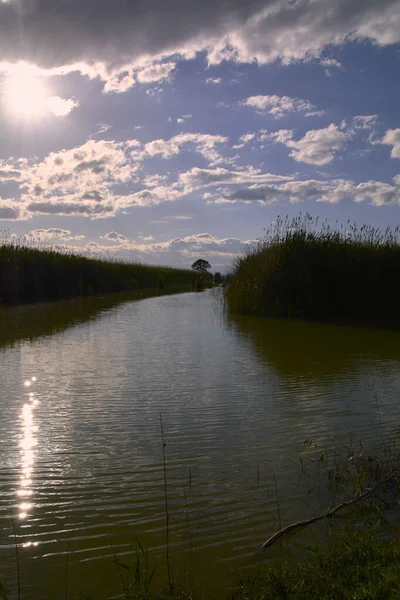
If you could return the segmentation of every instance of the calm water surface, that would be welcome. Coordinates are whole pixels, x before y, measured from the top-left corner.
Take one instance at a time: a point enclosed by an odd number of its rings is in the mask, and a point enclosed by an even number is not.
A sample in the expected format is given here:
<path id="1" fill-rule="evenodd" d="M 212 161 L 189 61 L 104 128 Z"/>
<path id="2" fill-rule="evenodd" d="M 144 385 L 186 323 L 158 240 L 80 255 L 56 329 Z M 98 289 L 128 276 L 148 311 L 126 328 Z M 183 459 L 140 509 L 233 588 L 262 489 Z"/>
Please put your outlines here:
<path id="1" fill-rule="evenodd" d="M 227 586 L 234 584 L 238 565 L 249 566 L 265 559 L 254 553 L 262 542 L 278 528 L 277 487 L 282 525 L 309 515 L 319 507 L 317 497 L 307 498 L 307 483 L 301 479 L 300 458 L 308 460 L 304 439 L 313 439 L 321 447 L 349 439 L 350 434 L 361 440 L 384 439 L 399 422 L 400 348 L 399 333 L 363 328 L 227 317 L 214 291 L 124 302 L 114 298 L 58 303 L 41 307 L 22 307 L 3 311 L 0 348 L 0 579 L 16 594 L 15 553 L 12 515 L 18 540 L 23 599 L 66 599 L 64 580 L 68 580 L 68 599 L 81 598 L 82 590 L 95 600 L 116 596 L 120 589 L 113 555 L 127 563 L 136 539 L 149 548 L 153 561 L 158 562 L 156 587 L 165 584 L 165 519 L 160 412 L 165 431 L 170 519 L 172 565 L 192 575 L 206 598 L 223 598 Z"/>

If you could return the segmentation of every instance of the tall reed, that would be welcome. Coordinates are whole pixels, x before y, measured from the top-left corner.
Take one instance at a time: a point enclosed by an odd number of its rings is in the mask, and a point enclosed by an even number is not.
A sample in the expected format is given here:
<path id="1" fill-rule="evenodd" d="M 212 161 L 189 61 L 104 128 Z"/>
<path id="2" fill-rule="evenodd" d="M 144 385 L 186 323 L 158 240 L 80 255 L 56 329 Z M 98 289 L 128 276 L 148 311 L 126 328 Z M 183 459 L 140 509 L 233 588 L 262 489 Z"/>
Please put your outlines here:
<path id="1" fill-rule="evenodd" d="M 114 292 L 131 291 L 146 289 L 162 290 L 171 286 L 186 285 L 188 290 L 194 289 L 200 276 L 192 270 L 177 269 L 166 266 L 153 266 L 136 263 L 129 263 L 106 256 L 93 258 L 70 251 L 35 245 L 9 238 L 0 242 L 0 304 L 9 305 L 56 300 Z M 204 274 L 201 276 L 212 284 L 212 274 Z"/>
<path id="2" fill-rule="evenodd" d="M 230 308 L 240 313 L 264 316 L 299 317 L 315 319 L 334 318 L 358 318 L 362 319 L 397 318 L 399 314 L 398 301 L 400 294 L 400 228 L 382 230 L 376 227 L 364 225 L 360 227 L 349 221 L 344 225 L 336 224 L 332 227 L 327 221 L 321 223 L 308 214 L 294 219 L 278 219 L 258 242 L 235 260 L 234 270 L 227 292 L 227 301 Z"/>

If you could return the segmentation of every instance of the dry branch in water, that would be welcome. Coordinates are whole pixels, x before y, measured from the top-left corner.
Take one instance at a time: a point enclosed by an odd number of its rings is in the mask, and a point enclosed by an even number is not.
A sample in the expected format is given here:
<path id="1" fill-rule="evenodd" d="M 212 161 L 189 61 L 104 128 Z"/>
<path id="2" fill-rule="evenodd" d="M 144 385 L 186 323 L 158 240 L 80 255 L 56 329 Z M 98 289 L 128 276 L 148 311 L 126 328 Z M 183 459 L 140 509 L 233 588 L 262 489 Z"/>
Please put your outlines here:
<path id="1" fill-rule="evenodd" d="M 264 551 L 275 543 L 280 538 L 296 529 L 310 525 L 324 519 L 333 517 L 339 511 L 345 508 L 372 496 L 377 489 L 392 478 L 400 469 L 400 462 L 388 475 L 378 482 L 372 487 L 365 490 L 364 492 L 349 500 L 341 503 L 337 505 L 323 514 L 318 516 L 315 516 L 305 520 L 296 522 L 282 528 L 276 532 L 266 541 L 261 546 L 260 551 Z"/>

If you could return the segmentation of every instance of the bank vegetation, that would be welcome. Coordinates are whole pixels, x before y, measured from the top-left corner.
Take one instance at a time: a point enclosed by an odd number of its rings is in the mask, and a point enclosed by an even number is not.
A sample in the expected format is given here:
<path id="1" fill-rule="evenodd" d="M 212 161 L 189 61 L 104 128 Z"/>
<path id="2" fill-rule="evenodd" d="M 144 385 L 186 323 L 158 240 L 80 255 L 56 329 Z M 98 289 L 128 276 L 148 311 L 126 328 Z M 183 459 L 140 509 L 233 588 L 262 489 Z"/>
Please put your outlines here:
<path id="1" fill-rule="evenodd" d="M 153 266 L 136 263 L 130 263 L 108 257 L 89 257 L 65 250 L 55 249 L 50 246 L 37 247 L 33 245 L 6 240 L 0 243 L 0 304 L 7 306 L 29 303 L 43 302 L 110 293 L 149 290 L 179 289 L 181 291 L 199 290 L 212 284 L 212 273 L 199 274 L 193 271 L 162 266 Z"/>
<path id="2" fill-rule="evenodd" d="M 344 226 L 333 227 L 307 214 L 292 220 L 279 218 L 257 243 L 236 259 L 227 294 L 228 305 L 232 310 L 244 314 L 278 317 L 296 317 L 310 319 L 398 319 L 398 299 L 400 295 L 400 228 L 383 230 L 365 225 L 359 227 L 349 222 Z"/>

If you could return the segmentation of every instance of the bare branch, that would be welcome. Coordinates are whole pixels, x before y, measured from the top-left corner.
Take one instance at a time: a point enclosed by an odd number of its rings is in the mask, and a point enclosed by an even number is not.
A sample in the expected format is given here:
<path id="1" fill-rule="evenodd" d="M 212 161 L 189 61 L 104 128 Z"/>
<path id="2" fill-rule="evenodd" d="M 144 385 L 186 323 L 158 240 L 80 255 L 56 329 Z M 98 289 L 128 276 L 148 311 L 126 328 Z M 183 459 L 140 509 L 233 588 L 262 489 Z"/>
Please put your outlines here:
<path id="1" fill-rule="evenodd" d="M 293 523 L 281 529 L 275 533 L 265 542 L 261 546 L 260 551 L 264 551 L 275 543 L 279 539 L 285 535 L 288 534 L 294 530 L 313 524 L 321 520 L 334 517 L 337 512 L 354 504 L 372 496 L 378 488 L 391 479 L 400 469 L 400 463 L 395 466 L 395 467 L 388 475 L 378 482 L 371 488 L 366 489 L 364 492 L 347 501 L 341 503 L 321 515 L 312 517 L 311 518 Z"/>

